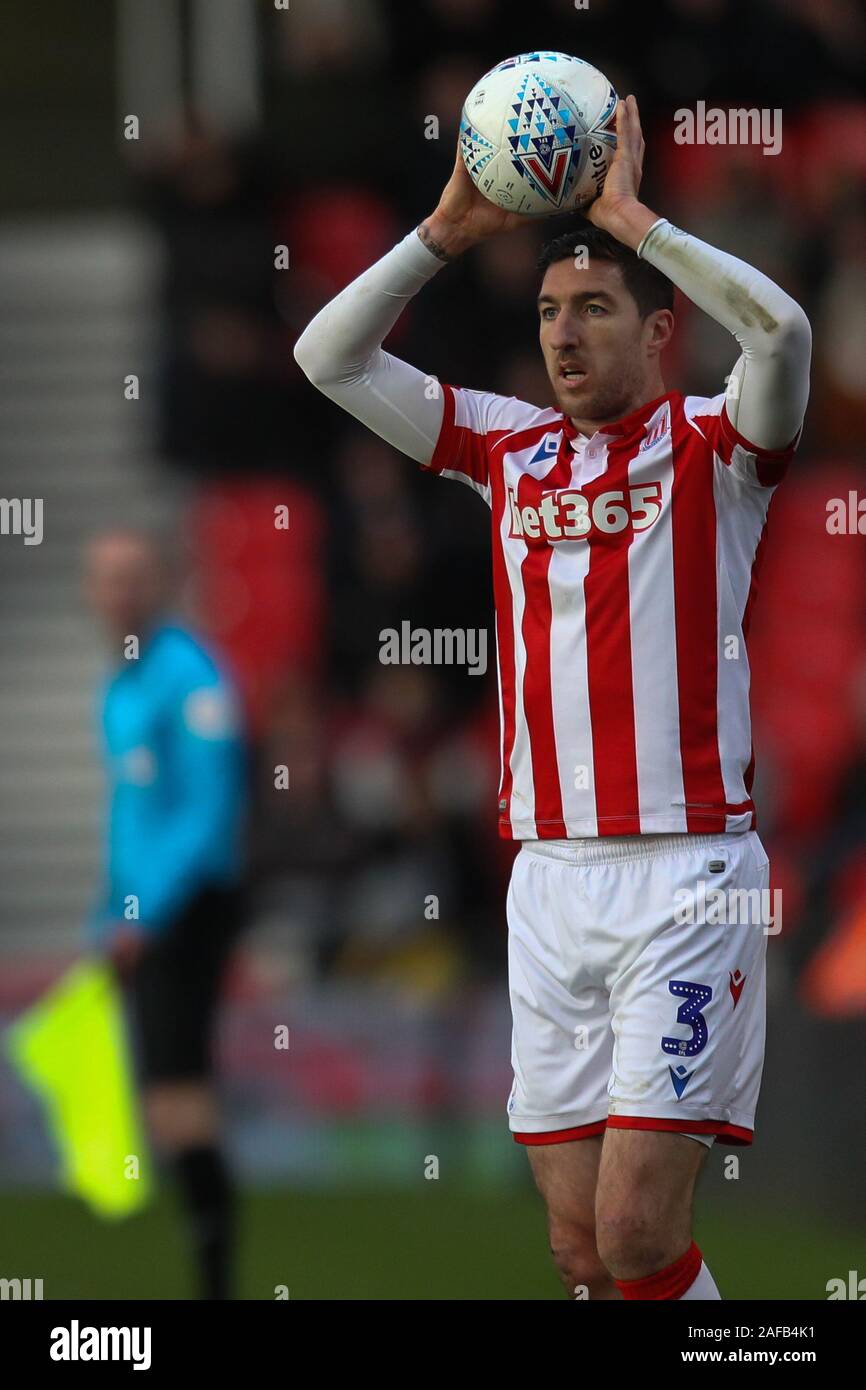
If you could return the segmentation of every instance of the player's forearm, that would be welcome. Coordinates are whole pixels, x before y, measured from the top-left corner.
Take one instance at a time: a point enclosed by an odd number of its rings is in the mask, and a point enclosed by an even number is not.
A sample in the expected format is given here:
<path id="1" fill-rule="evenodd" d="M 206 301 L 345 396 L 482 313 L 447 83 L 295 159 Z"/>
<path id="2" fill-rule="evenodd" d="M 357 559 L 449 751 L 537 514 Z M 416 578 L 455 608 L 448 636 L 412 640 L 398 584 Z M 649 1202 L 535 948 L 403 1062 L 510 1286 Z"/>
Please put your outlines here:
<path id="1" fill-rule="evenodd" d="M 643 235 L 636 248 L 638 255 L 666 275 L 688 298 L 734 335 L 743 353 L 737 374 L 737 393 L 729 396 L 728 414 L 738 431 L 751 441 L 767 449 L 781 448 L 789 443 L 801 425 L 808 399 L 811 331 L 807 316 L 795 300 L 763 273 L 743 261 L 671 225 L 666 219 L 659 219 Z"/>
<path id="2" fill-rule="evenodd" d="M 443 399 L 434 380 L 415 367 L 383 351 L 380 345 L 411 298 L 446 262 L 424 246 L 415 230 L 320 311 L 295 345 L 295 358 L 311 381 L 326 396 L 397 449 L 418 462 L 427 463 L 432 456 L 443 418 Z"/>
<path id="3" fill-rule="evenodd" d="M 422 244 L 415 229 L 320 310 L 295 344 L 294 357 L 315 386 L 325 386 L 359 379 L 409 301 L 444 265 L 444 260 Z"/>
<path id="4" fill-rule="evenodd" d="M 443 263 L 453 261 L 476 243 L 460 226 L 447 219 L 437 210 L 424 220 L 416 230 L 416 234 L 425 247 Z"/>
<path id="5" fill-rule="evenodd" d="M 801 306 L 767 276 L 747 263 L 674 226 L 664 218 L 659 218 L 647 230 L 636 247 L 638 255 L 661 271 L 691 300 L 734 334 L 743 334 L 755 350 L 777 351 L 787 334 L 809 327 Z"/>
<path id="6" fill-rule="evenodd" d="M 655 213 L 635 197 L 621 197 L 606 212 L 603 223 L 598 223 L 619 241 L 635 251 L 649 230 L 659 219 L 659 214 Z"/>

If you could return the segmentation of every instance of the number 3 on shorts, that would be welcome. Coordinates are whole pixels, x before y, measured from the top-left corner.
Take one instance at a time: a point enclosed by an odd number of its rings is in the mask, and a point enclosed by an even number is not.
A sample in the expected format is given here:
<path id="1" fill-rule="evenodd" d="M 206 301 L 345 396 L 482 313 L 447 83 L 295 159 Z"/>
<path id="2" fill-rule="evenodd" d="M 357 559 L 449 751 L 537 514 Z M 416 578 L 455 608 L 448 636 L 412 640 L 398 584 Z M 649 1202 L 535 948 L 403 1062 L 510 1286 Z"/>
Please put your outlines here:
<path id="1" fill-rule="evenodd" d="M 664 1051 L 679 1056 L 694 1056 L 702 1051 L 708 1041 L 708 1030 L 705 1018 L 701 1010 L 711 1000 L 713 992 L 711 987 L 693 982 L 677 980 L 670 980 L 668 987 L 672 995 L 684 998 L 679 1008 L 676 1022 L 690 1026 L 692 1030 L 692 1038 L 686 1039 L 663 1036 L 661 1042 Z"/>

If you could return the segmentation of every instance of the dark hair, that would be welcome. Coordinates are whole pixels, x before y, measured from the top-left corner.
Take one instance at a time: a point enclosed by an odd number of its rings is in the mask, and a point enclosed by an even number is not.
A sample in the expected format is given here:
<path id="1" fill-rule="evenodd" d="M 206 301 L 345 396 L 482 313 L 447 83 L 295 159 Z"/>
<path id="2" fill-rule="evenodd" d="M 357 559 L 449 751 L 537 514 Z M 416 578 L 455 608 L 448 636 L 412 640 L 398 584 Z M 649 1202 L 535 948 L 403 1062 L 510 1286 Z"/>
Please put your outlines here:
<path id="1" fill-rule="evenodd" d="M 578 248 L 584 248 L 590 260 L 606 260 L 618 264 L 625 286 L 635 300 L 642 320 L 655 310 L 674 308 L 674 287 L 670 280 L 648 262 L 639 258 L 636 253 L 608 233 L 590 223 L 561 234 L 543 245 L 538 261 L 538 268 L 543 274 L 552 263 L 573 258 Z"/>

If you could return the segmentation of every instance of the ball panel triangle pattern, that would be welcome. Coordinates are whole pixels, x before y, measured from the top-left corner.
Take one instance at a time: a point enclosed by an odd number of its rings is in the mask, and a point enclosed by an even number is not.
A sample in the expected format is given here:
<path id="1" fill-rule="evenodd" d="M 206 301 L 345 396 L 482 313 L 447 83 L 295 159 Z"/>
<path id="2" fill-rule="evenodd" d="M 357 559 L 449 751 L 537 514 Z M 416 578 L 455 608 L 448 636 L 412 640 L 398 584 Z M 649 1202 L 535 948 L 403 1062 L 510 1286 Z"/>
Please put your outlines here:
<path id="1" fill-rule="evenodd" d="M 471 123 L 464 116 L 460 123 L 460 139 L 462 155 L 467 168 L 472 177 L 476 178 L 492 158 L 496 151 L 492 143 L 472 127 Z"/>
<path id="2" fill-rule="evenodd" d="M 577 125 L 575 116 L 564 94 L 538 75 L 526 74 L 517 89 L 518 100 L 511 105 L 512 115 L 505 124 L 512 133 L 506 139 L 513 153 L 512 165 L 532 186 L 555 206 L 560 206 L 567 189 Z"/>

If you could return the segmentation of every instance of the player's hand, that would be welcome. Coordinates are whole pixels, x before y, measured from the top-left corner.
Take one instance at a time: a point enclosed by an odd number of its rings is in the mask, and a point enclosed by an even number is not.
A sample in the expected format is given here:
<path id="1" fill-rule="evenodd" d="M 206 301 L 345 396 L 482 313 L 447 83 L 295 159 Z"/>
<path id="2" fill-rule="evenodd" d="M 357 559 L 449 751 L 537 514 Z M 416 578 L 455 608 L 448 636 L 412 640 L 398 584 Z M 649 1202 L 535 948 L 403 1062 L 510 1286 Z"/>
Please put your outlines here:
<path id="1" fill-rule="evenodd" d="M 475 186 L 466 168 L 458 145 L 454 168 L 441 196 L 436 209 L 422 225 L 425 230 L 422 238 L 426 244 L 435 243 L 446 258 L 459 255 L 469 247 L 498 233 L 514 229 L 525 222 L 526 218 L 498 207 L 485 198 Z"/>
<path id="2" fill-rule="evenodd" d="M 630 95 L 618 102 L 616 119 L 617 149 L 606 177 L 602 194 L 585 209 L 584 216 L 593 224 L 616 235 L 615 225 L 637 200 L 642 174 L 645 148 L 636 98 Z"/>
<path id="3" fill-rule="evenodd" d="M 126 979 L 132 974 L 140 960 L 146 946 L 146 936 L 143 930 L 126 922 L 120 922 L 113 929 L 106 944 L 106 957 L 116 972 L 120 979 Z"/>

